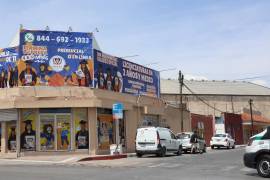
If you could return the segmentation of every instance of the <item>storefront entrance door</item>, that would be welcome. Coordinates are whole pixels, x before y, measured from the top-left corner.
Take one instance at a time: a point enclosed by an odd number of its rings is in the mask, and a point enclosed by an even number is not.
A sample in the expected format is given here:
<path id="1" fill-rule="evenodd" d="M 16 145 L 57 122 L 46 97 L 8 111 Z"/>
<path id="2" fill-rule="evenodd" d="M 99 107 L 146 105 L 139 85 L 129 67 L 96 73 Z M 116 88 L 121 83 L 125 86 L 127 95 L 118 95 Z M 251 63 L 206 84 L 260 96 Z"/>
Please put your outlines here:
<path id="1" fill-rule="evenodd" d="M 63 151 L 70 150 L 71 145 L 71 134 L 70 136 L 71 128 L 71 116 L 69 113 L 65 114 L 53 114 L 47 113 L 45 114 L 40 114 L 40 150 L 43 151 L 58 150 Z"/>

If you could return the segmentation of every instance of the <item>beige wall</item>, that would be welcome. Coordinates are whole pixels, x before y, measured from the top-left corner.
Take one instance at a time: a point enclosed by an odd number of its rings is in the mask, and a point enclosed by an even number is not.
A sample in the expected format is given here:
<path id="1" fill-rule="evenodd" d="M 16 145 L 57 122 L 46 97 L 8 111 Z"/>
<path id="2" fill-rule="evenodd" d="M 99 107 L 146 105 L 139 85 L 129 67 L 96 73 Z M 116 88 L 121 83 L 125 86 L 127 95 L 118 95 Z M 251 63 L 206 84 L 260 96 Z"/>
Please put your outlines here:
<path id="1" fill-rule="evenodd" d="M 134 110 L 130 110 L 125 112 L 126 130 L 126 148 L 127 152 L 134 152 L 135 150 L 135 141 L 136 131 L 138 127 L 139 120 L 141 116 L 141 113 L 139 109 L 137 108 L 132 109 Z"/>
<path id="2" fill-rule="evenodd" d="M 169 106 L 167 106 L 165 110 L 165 111 L 164 115 L 161 116 L 161 120 L 166 122 L 171 129 L 172 129 L 174 133 L 177 133 L 181 132 L 181 113 L 182 113 L 180 109 L 175 107 Z M 190 131 L 191 129 L 191 123 L 190 112 L 186 110 L 184 110 L 183 113 L 183 123 L 184 125 L 183 130 L 186 131 Z"/>

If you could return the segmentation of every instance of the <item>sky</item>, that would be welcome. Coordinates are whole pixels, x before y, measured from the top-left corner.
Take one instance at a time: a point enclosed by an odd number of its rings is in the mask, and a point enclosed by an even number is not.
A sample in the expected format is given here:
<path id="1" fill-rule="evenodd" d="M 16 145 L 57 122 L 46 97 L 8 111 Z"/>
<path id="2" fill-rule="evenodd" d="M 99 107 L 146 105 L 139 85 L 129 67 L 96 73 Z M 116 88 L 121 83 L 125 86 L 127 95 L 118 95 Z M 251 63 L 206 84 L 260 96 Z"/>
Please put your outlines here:
<path id="1" fill-rule="evenodd" d="M 0 48 L 7 47 L 18 30 L 21 23 L 25 29 L 45 29 L 46 25 L 52 30 L 67 31 L 70 25 L 74 31 L 91 32 L 97 27 L 99 32 L 94 33 L 102 51 L 120 57 L 138 55 L 127 59 L 160 71 L 162 78 L 177 79 L 179 69 L 185 74 L 186 79 L 225 80 L 244 80 L 270 87 L 270 0 L 264 0 L 171 0 L 117 0 L 111 1 L 99 0 L 93 1 L 87 0 L 0 0 L 0 15 L 1 19 L 0 38 Z"/>

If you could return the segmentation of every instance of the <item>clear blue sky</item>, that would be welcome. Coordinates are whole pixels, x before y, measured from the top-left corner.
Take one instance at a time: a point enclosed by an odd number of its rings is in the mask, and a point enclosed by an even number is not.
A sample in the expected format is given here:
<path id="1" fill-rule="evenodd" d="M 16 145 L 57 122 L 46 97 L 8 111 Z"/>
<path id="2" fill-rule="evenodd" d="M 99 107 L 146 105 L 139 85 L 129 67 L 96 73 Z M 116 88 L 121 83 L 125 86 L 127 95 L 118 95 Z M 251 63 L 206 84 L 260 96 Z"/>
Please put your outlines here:
<path id="1" fill-rule="evenodd" d="M 145 64 L 153 62 L 160 62 L 150 67 L 159 70 L 173 68 L 178 70 L 164 72 L 160 74 L 165 78 L 177 78 L 179 68 L 189 77 L 196 76 L 219 80 L 230 80 L 258 76 L 266 76 L 254 80 L 259 83 L 270 86 L 270 0 L 170 0 L 118 0 L 112 1 L 98 0 L 94 1 L 86 0 L 25 0 L 21 1 L 9 0 L 1 0 L 0 11 L 1 20 L 0 37 L 0 47 L 7 47 L 21 23 L 27 29 L 44 29 L 47 24 L 51 30 L 67 30 L 68 26 L 72 26 L 74 31 L 92 31 L 96 26 L 100 31 L 96 37 L 103 51 L 118 56 L 123 56 L 137 54 L 141 55 L 130 59 L 138 63 Z"/>

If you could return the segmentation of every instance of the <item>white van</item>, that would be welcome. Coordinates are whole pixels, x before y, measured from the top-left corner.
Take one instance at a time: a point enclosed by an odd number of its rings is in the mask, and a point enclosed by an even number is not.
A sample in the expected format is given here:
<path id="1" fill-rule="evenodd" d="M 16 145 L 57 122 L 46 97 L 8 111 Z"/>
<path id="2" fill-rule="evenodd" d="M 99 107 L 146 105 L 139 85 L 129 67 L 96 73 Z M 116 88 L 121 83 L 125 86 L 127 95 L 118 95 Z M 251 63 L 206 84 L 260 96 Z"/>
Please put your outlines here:
<path id="1" fill-rule="evenodd" d="M 246 167 L 257 169 L 258 174 L 263 177 L 270 177 L 270 125 L 267 129 L 262 132 L 251 137 L 249 141 L 247 148 L 246 146 L 246 151 L 244 155 L 244 163 Z"/>
<path id="2" fill-rule="evenodd" d="M 137 129 L 136 142 L 136 153 L 137 157 L 140 157 L 145 154 L 155 154 L 161 157 L 163 157 L 168 153 L 176 153 L 177 155 L 181 155 L 182 153 L 182 148 L 181 141 L 177 139 L 175 135 L 172 132 L 172 131 L 166 128 L 158 127 L 144 127 L 146 128 L 141 128 Z"/>

